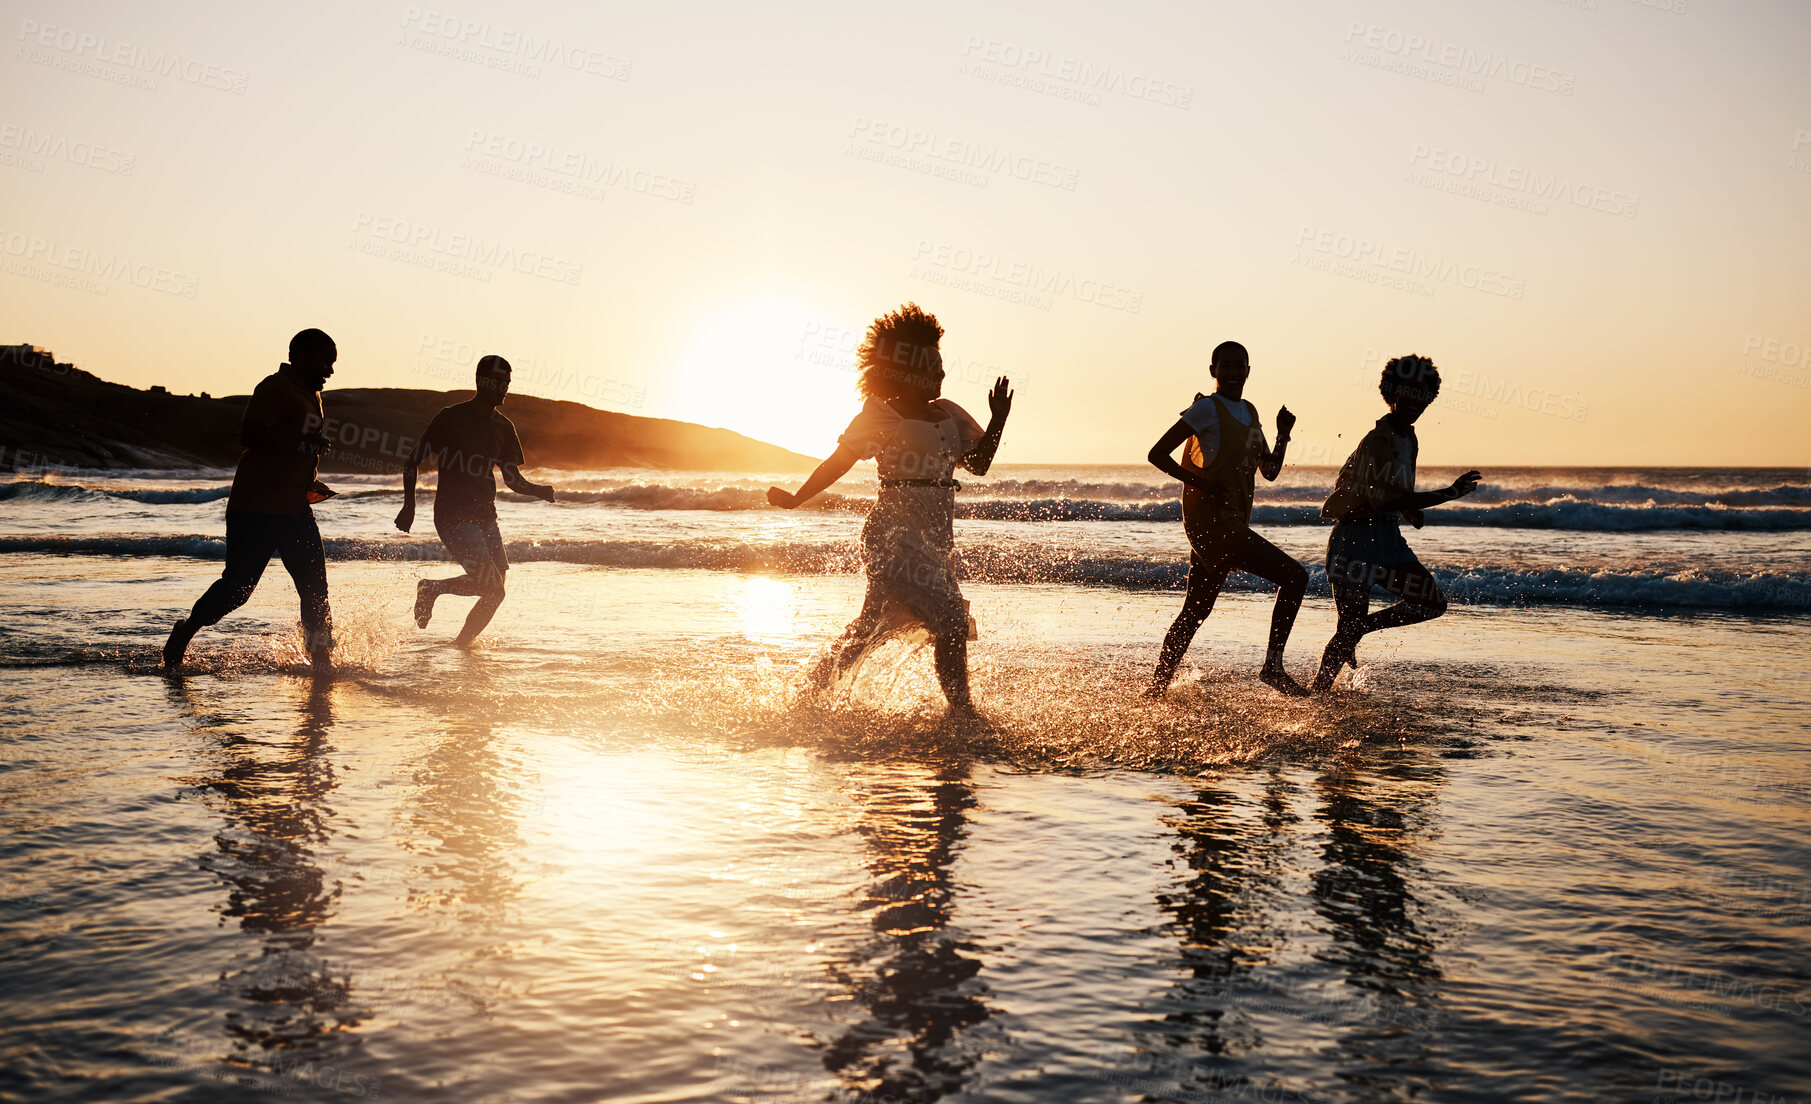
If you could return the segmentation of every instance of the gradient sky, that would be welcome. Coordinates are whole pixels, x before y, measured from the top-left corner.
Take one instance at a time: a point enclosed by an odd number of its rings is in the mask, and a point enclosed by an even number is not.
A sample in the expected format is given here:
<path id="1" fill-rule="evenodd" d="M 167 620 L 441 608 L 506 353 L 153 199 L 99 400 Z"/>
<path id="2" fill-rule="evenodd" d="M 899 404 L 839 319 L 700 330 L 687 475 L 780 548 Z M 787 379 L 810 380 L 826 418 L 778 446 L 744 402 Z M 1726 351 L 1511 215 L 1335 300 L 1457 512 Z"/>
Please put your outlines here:
<path id="1" fill-rule="evenodd" d="M 105 378 L 185 392 L 242 393 L 281 360 L 291 332 L 320 325 L 340 343 L 338 386 L 465 386 L 480 352 L 509 356 L 521 392 L 718 425 L 821 456 L 854 411 L 852 344 L 873 315 L 914 298 L 944 321 L 949 395 L 985 418 L 985 383 L 1008 373 L 1019 393 L 1001 461 L 1135 462 L 1208 379 L 1207 351 L 1229 337 L 1252 349 L 1251 396 L 1269 423 L 1283 401 L 1299 416 L 1292 460 L 1336 464 L 1382 409 L 1373 385 L 1383 357 L 1417 350 L 1443 366 L 1447 389 L 1422 424 L 1424 464 L 1811 465 L 1811 6 L 1796 0 L 1549 0 L 1221 2 L 1129 7 L 1040 3 L 782 4 L 383 3 L 147 5 L 6 1 L 0 107 L 0 341 L 37 343 Z"/>

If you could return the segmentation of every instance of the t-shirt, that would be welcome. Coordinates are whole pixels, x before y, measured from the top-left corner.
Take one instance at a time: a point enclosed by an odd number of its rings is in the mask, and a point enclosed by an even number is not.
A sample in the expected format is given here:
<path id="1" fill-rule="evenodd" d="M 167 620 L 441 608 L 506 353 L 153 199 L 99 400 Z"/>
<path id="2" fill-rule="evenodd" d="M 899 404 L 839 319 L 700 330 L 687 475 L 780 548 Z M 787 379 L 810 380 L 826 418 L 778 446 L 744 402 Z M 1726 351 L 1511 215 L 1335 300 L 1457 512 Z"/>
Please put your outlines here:
<path id="1" fill-rule="evenodd" d="M 1267 454 L 1270 450 L 1255 408 L 1248 400 L 1229 400 L 1216 392 L 1200 399 L 1181 413 L 1181 418 L 1194 433 L 1199 455 L 1190 457 L 1203 470 L 1210 466 L 1218 454 L 1220 442 L 1219 427 L 1216 406 L 1223 407 L 1240 425 L 1257 427 L 1259 448 Z"/>
<path id="2" fill-rule="evenodd" d="M 309 491 L 317 477 L 317 457 L 305 450 L 283 451 L 247 448 L 239 459 L 226 510 L 273 514 L 300 514 L 307 508 Z M 301 434 L 321 431 L 323 423 L 320 393 L 297 383 L 280 371 L 264 378 L 256 387 L 245 409 L 244 424 L 261 426 L 280 434 Z"/>
<path id="3" fill-rule="evenodd" d="M 493 467 L 500 464 L 521 465 L 525 460 L 514 425 L 493 407 L 473 399 L 441 409 L 432 420 L 416 449 L 419 458 L 432 457 L 439 473 L 434 506 L 436 525 L 463 520 L 494 520 L 496 489 Z"/>
<path id="4" fill-rule="evenodd" d="M 945 397 L 931 402 L 949 416 L 932 423 L 906 418 L 885 401 L 870 398 L 839 439 L 839 444 L 863 459 L 876 458 L 879 478 L 949 480 L 955 465 L 984 434 L 984 430 L 962 407 Z"/>
<path id="5" fill-rule="evenodd" d="M 1340 470 L 1334 490 L 1322 508 L 1322 516 L 1334 519 L 1378 514 L 1387 503 L 1413 491 L 1418 445 L 1412 425 L 1406 434 L 1398 434 L 1386 415 L 1368 432 Z"/>

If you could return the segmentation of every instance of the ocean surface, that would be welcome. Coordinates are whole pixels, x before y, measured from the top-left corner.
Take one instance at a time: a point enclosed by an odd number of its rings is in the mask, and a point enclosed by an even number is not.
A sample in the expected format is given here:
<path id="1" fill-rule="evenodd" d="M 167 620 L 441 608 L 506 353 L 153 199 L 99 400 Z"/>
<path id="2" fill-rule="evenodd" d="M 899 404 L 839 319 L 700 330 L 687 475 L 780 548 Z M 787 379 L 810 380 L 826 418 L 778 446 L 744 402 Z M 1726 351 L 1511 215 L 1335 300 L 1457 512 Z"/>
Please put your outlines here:
<path id="1" fill-rule="evenodd" d="M 1369 638 L 1331 695 L 1287 700 L 1256 681 L 1271 593 L 1235 575 L 1166 701 L 1138 699 L 1187 569 L 1175 489 L 1149 468 L 1000 466 L 958 493 L 979 727 L 946 722 L 925 648 L 891 644 L 830 695 L 805 694 L 802 675 L 861 602 L 858 532 L 875 487 L 863 468 L 805 510 L 768 509 L 763 473 L 546 472 L 559 504 L 500 495 L 511 594 L 476 647 L 449 646 L 471 600 L 447 597 L 426 631 L 409 619 L 416 578 L 452 574 L 427 521 L 400 535 L 395 476 L 326 476 L 342 494 L 314 508 L 326 541 L 340 661 L 333 677 L 313 678 L 301 653 L 295 590 L 277 562 L 248 606 L 196 639 L 183 677 L 158 671 L 163 636 L 221 569 L 228 471 L 51 472 L 0 485 L 0 1101 L 325 1100 L 730 1102 L 1055 1101 L 1811 1101 L 1811 472 L 1791 470 L 1504 469 L 1406 535 L 1454 600 L 1446 618 Z M 1330 468 L 1293 468 L 1260 491 L 1254 524 L 1313 573 L 1287 662 L 1306 682 L 1334 624 L 1320 563 Z"/>

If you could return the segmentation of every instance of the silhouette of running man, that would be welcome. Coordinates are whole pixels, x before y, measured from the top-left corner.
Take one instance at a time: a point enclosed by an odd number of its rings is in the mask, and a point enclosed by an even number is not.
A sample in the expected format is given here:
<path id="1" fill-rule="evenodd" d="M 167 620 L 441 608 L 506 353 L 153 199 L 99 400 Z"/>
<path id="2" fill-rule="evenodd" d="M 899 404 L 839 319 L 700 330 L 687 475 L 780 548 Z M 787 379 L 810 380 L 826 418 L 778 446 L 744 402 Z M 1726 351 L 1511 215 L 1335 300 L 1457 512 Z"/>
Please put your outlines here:
<path id="1" fill-rule="evenodd" d="M 1444 614 L 1448 604 L 1433 575 L 1421 564 L 1401 535 L 1398 516 L 1421 528 L 1424 509 L 1473 493 L 1481 477 L 1478 471 L 1468 471 L 1443 490 L 1417 493 L 1414 489 L 1418 444 L 1413 425 L 1438 394 L 1441 378 L 1432 360 L 1412 354 L 1387 362 L 1378 387 L 1391 412 L 1379 419 L 1341 468 L 1334 489 L 1322 509 L 1322 516 L 1336 520 L 1328 544 L 1326 572 L 1339 614 L 1337 630 L 1325 650 L 1312 690 L 1319 693 L 1331 687 L 1343 666 L 1356 667 L 1356 646 L 1363 636 L 1383 629 L 1426 621 Z M 1367 612 L 1371 586 L 1378 586 L 1403 600 L 1377 613 Z"/>
<path id="2" fill-rule="evenodd" d="M 1229 573 L 1238 569 L 1278 585 L 1261 680 L 1282 693 L 1300 696 L 1308 693 L 1284 670 L 1283 653 L 1306 589 L 1307 571 L 1296 561 L 1249 527 L 1257 471 L 1273 482 L 1279 475 L 1295 417 L 1283 406 L 1277 416 L 1278 439 L 1274 450 L 1268 446 L 1256 407 L 1242 397 L 1250 371 L 1248 351 L 1239 342 L 1227 341 L 1213 349 L 1209 371 L 1218 383 L 1214 394 L 1198 398 L 1150 450 L 1147 458 L 1155 466 L 1183 483 L 1183 517 L 1191 554 L 1184 605 L 1165 637 L 1147 696 L 1162 697 L 1200 625 L 1207 618 Z M 1175 449 L 1186 441 L 1189 445 L 1180 464 L 1172 457 Z"/>
<path id="3" fill-rule="evenodd" d="M 476 365 L 474 398 L 442 409 L 431 421 L 406 462 L 404 473 L 404 503 L 394 522 L 402 532 L 409 532 L 414 522 L 417 473 L 422 460 L 432 456 L 440 474 L 434 501 L 435 528 L 450 556 L 464 568 L 464 574 L 449 580 L 420 579 L 413 614 L 419 628 L 428 626 L 436 599 L 445 593 L 479 597 L 454 643 L 467 646 L 484 630 L 504 599 L 508 563 L 497 520 L 494 468 L 499 468 L 509 489 L 553 503 L 554 488 L 531 483 L 522 476 L 523 451 L 514 425 L 499 410 L 508 392 L 512 370 L 507 360 L 494 354 L 482 357 Z"/>
<path id="4" fill-rule="evenodd" d="M 289 361 L 257 385 L 245 409 L 240 438 L 244 450 L 238 462 L 226 512 L 227 560 L 221 577 L 197 600 L 188 617 L 174 623 L 163 650 L 164 669 L 173 672 L 180 668 L 191 640 L 201 627 L 213 625 L 249 600 L 273 554 L 279 555 L 298 589 L 308 652 L 317 671 L 330 670 L 332 639 L 324 549 L 310 506 L 335 494 L 317 479 L 318 458 L 332 446 L 324 435 L 320 391 L 333 374 L 338 350 L 328 334 L 313 328 L 299 332 L 289 342 Z"/>

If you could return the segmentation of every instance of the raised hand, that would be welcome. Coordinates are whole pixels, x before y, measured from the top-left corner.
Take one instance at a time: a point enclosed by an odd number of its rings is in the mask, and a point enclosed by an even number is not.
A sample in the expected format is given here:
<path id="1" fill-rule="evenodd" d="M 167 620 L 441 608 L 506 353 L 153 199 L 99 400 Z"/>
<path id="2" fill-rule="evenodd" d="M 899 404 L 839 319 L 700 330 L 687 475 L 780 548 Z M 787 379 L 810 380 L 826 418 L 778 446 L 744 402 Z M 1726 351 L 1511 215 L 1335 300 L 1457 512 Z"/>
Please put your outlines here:
<path id="1" fill-rule="evenodd" d="M 996 423 L 1004 422 L 1010 412 L 1013 396 L 1007 376 L 1000 376 L 987 396 L 992 419 Z"/>
<path id="2" fill-rule="evenodd" d="M 1296 421 L 1296 416 L 1291 413 L 1286 406 L 1281 406 L 1279 410 L 1276 421 L 1279 438 L 1288 436 Z"/>
<path id="3" fill-rule="evenodd" d="M 766 496 L 771 505 L 785 509 L 795 508 L 798 504 L 798 500 L 795 495 L 778 486 L 770 486 Z"/>
<path id="4" fill-rule="evenodd" d="M 301 444 L 298 450 L 319 457 L 331 450 L 332 446 L 331 440 L 321 433 L 317 432 L 303 434 Z"/>
<path id="5" fill-rule="evenodd" d="M 1453 498 L 1459 498 L 1473 493 L 1478 487 L 1481 477 L 1480 472 L 1473 470 L 1465 473 L 1456 479 L 1449 489 L 1449 492 Z"/>

